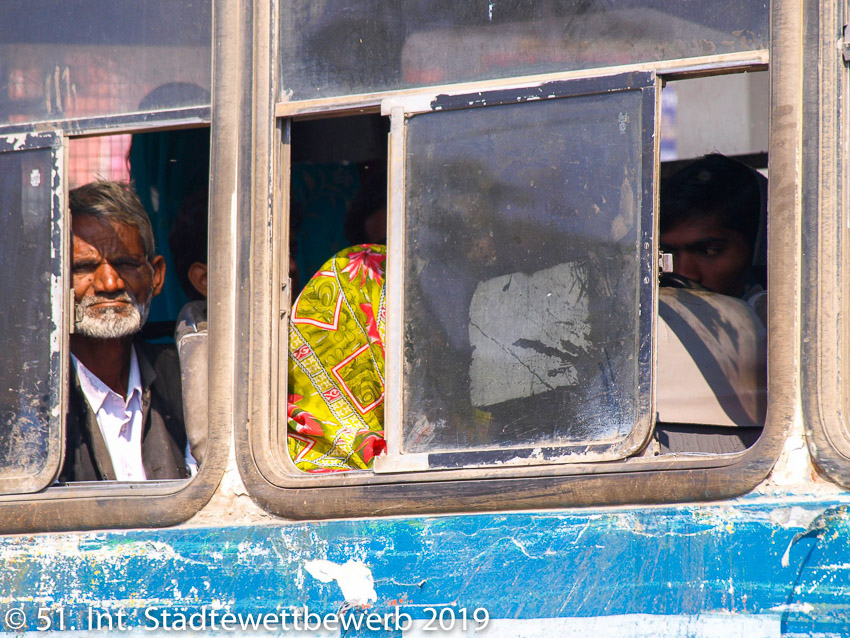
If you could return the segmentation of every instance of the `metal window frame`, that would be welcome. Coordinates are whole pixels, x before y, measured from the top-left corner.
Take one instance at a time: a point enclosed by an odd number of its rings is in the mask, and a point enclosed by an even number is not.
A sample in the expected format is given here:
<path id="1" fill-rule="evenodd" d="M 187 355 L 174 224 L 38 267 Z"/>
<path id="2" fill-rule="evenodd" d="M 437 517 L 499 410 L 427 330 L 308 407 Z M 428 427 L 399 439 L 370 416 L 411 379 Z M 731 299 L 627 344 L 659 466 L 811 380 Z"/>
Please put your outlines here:
<path id="1" fill-rule="evenodd" d="M 43 122 L 20 124 L 9 124 L 0 126 L 0 135 L 26 133 L 32 131 L 59 130 L 70 136 L 79 137 L 114 134 L 118 134 L 130 131 L 138 132 L 150 128 L 184 128 L 206 126 L 211 123 L 211 106 L 201 106 L 188 108 L 168 109 L 152 112 L 141 112 L 85 118 L 48 120 Z"/>
<path id="2" fill-rule="evenodd" d="M 813 336 L 803 340 L 801 351 L 802 367 L 802 408 L 808 447 L 815 466 L 820 473 L 845 488 L 850 488 L 850 394 L 846 381 L 850 370 L 846 352 L 850 341 L 850 325 L 847 321 L 850 303 L 845 292 L 850 281 L 850 260 L 847 255 L 850 238 L 847 217 L 850 212 L 850 164 L 847 160 L 850 143 L 847 102 L 850 97 L 850 68 L 847 42 L 850 35 L 847 24 L 850 14 L 847 0 L 804 0 L 801 8 L 805 21 L 803 49 L 804 63 L 812 72 L 803 76 L 802 177 L 805 185 L 802 195 L 802 318 L 804 334 Z"/>
<path id="3" fill-rule="evenodd" d="M 273 45 L 266 38 L 275 19 L 271 0 L 249 4 L 254 11 L 253 32 L 259 35 L 242 79 L 241 94 L 256 96 L 257 101 L 244 100 L 238 117 L 244 132 L 253 134 L 249 148 L 255 153 L 253 164 L 240 161 L 238 173 L 241 184 L 254 189 L 250 196 L 236 190 L 234 204 L 241 212 L 237 226 L 239 242 L 236 335 L 240 339 L 234 377 L 235 452 L 241 476 L 253 499 L 270 513 L 293 519 L 307 519 L 529 509 L 594 505 L 647 504 L 731 498 L 753 489 L 767 476 L 780 455 L 788 428 L 799 412 L 800 296 L 800 209 L 801 41 L 802 16 L 793 0 L 774 0 L 771 16 L 771 170 L 771 223 L 768 242 L 776 248 L 769 255 L 771 281 L 768 379 L 770 387 L 783 389 L 769 394 L 767 423 L 758 442 L 744 452 L 720 456 L 633 458 L 622 461 L 529 468 L 433 471 L 402 476 L 354 472 L 337 475 L 306 475 L 296 472 L 279 444 L 285 433 L 285 371 L 286 331 L 289 308 L 281 267 L 288 262 L 286 235 L 289 157 L 288 121 L 272 119 L 297 115 L 321 116 L 333 113 L 374 112 L 383 96 L 351 96 L 334 104 L 274 104 Z M 743 70 L 764 66 L 767 61 L 764 51 L 748 55 L 641 65 L 639 70 L 655 70 L 663 77 L 683 77 L 710 74 L 732 67 Z M 623 69 L 597 69 L 568 77 L 597 77 Z M 470 92 L 493 84 L 463 84 Z"/>
<path id="4" fill-rule="evenodd" d="M 119 528 L 159 527 L 177 524 L 190 518 L 211 498 L 227 464 L 230 424 L 211 418 L 208 456 L 196 476 L 188 481 L 148 481 L 141 483 L 84 482 L 48 487 L 36 493 L 27 493 L 26 486 L 20 486 L 14 494 L 0 495 L 0 534 L 14 533 Z M 61 465 L 67 397 L 67 377 L 69 366 L 69 348 L 68 331 L 65 327 L 61 337 L 61 362 L 58 373 L 61 378 L 63 428 L 51 441 L 51 451 L 60 458 L 47 482 L 51 482 Z M 70 222 L 63 224 L 64 241 L 63 264 L 63 281 L 70 281 Z M 70 326 L 70 285 L 53 293 L 62 295 L 60 326 Z M 113 121 L 105 130 L 114 133 L 130 133 L 152 127 L 131 119 L 125 127 Z M 173 128 L 183 126 L 183 119 L 175 121 L 162 117 L 155 120 L 157 130 L 170 123 Z M 67 210 L 67 187 L 64 178 L 60 187 L 61 211 Z M 93 135 L 103 131 L 98 122 L 92 129 L 75 129 L 83 135 Z M 63 156 L 67 154 L 67 135 L 61 135 Z M 38 135 L 35 125 L 30 125 L 29 134 Z M 211 214 L 210 227 L 218 225 Z M 22 138 L 29 133 L 16 133 Z"/>

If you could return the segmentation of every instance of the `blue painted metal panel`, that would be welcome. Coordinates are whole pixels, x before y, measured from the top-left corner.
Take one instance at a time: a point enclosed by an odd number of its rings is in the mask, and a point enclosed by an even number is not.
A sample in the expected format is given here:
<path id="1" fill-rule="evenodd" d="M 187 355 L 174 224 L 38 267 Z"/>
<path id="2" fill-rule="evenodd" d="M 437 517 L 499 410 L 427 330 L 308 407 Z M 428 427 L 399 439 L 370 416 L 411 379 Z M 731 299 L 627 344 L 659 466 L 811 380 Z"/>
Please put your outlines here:
<path id="1" fill-rule="evenodd" d="M 426 607 L 474 610 L 485 607 L 492 619 L 575 618 L 640 614 L 696 617 L 713 614 L 771 619 L 785 634 L 846 633 L 850 627 L 850 535 L 843 501 L 807 501 L 790 496 L 785 500 L 744 499 L 733 503 L 693 506 L 343 521 L 220 528 L 180 528 L 163 530 L 5 537 L 0 539 L 0 626 L 9 630 L 8 609 L 22 609 L 27 617 L 23 628 L 36 629 L 38 608 L 48 608 L 55 627 L 62 607 L 66 631 L 89 629 L 89 613 L 123 615 L 125 627 L 149 627 L 162 611 L 194 613 L 201 609 L 259 614 L 304 606 L 319 616 L 339 611 L 345 600 L 339 582 L 320 582 L 307 568 L 308 561 L 323 559 L 340 564 L 360 560 L 371 572 L 377 597 L 368 612 L 391 615 L 397 607 L 414 618 L 427 618 Z M 402 635 L 398 632 L 349 632 L 342 635 Z M 788 551 L 786 567 L 782 559 L 795 535 L 800 536 Z"/>

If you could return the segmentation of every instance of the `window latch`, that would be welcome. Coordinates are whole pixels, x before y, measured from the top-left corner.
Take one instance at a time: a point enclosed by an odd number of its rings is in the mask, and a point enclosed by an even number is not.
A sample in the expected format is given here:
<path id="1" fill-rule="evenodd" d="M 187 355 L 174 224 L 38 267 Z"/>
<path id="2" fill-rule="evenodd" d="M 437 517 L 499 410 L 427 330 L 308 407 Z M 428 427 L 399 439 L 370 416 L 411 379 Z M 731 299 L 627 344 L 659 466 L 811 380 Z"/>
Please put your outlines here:
<path id="1" fill-rule="evenodd" d="M 76 323 L 82 320 L 82 307 L 77 304 L 75 300 L 75 293 L 73 288 L 71 288 L 69 293 L 70 297 L 71 312 L 69 314 L 69 334 L 74 334 Z"/>
<path id="2" fill-rule="evenodd" d="M 672 253 L 666 253 L 660 250 L 659 255 L 659 267 L 660 273 L 669 273 L 673 272 L 673 257 Z"/>

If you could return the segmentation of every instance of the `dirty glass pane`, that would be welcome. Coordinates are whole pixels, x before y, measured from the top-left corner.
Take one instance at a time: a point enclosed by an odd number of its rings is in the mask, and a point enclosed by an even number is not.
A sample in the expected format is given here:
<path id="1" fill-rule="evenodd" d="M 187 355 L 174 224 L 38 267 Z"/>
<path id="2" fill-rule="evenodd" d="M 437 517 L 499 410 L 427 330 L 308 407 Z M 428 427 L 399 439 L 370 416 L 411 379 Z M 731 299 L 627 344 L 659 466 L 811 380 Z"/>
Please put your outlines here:
<path id="1" fill-rule="evenodd" d="M 657 0 L 463 0 L 294 0 L 281 3 L 280 56 L 282 100 L 291 101 L 458 82 L 701 56 L 768 48 L 769 1 L 716 0 L 708 2 Z"/>
<path id="2" fill-rule="evenodd" d="M 638 89 L 611 93 L 429 113 L 409 118 L 405 161 L 404 384 L 402 449 L 403 453 L 589 444 L 616 444 L 627 438 L 645 415 L 648 389 L 640 380 L 650 330 L 640 304 L 648 304 L 649 223 L 643 156 L 651 156 L 651 127 L 644 125 L 644 111 L 653 108 Z"/>
<path id="3" fill-rule="evenodd" d="M 4 0 L 0 5 L 0 125 L 26 122 L 116 115 L 167 108 L 205 106 L 210 104 L 211 62 L 211 0 L 64 0 L 60 2 L 44 0 Z"/>
<path id="4" fill-rule="evenodd" d="M 54 176 L 52 149 L 10 151 L 6 140 L 0 139 L 0 286 L 0 298 L 3 302 L 0 312 L 0 489 L 8 493 L 10 480 L 27 480 L 42 474 L 48 461 L 51 436 L 57 446 L 60 419 L 58 328 L 52 308 L 51 288 L 58 279 L 59 255 L 62 236 L 54 232 L 54 204 L 51 193 Z M 47 481 L 52 480 L 52 471 L 48 471 Z"/>

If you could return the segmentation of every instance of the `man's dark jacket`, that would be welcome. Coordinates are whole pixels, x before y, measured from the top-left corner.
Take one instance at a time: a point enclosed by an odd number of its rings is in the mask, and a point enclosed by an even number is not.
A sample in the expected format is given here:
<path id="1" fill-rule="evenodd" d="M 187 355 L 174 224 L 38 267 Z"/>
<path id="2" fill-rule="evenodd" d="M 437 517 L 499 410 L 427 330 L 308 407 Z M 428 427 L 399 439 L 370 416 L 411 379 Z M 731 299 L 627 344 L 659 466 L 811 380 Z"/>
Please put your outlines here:
<path id="1" fill-rule="evenodd" d="M 182 404 L 181 381 L 178 357 L 174 345 L 148 344 L 137 338 L 134 342 L 138 361 L 142 387 L 143 432 L 142 437 L 142 458 L 147 480 L 188 478 L 185 459 L 186 439 Z M 110 456 L 94 414 L 81 388 L 75 369 L 71 366 L 69 406 L 66 422 L 66 441 L 64 466 L 59 478 L 59 482 L 106 480 L 116 480 Z"/>

